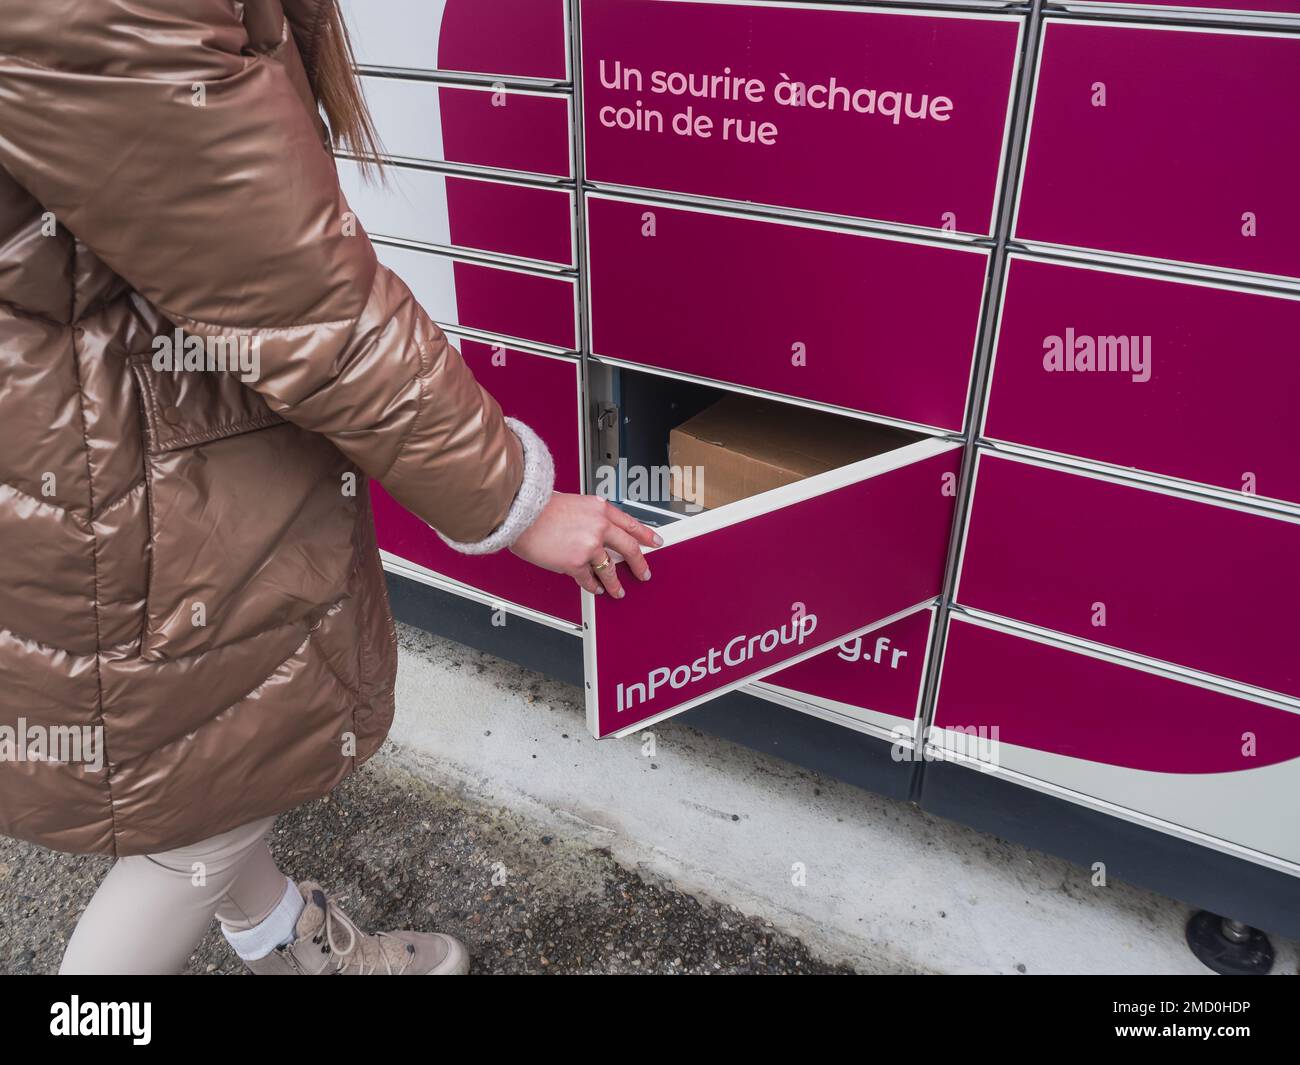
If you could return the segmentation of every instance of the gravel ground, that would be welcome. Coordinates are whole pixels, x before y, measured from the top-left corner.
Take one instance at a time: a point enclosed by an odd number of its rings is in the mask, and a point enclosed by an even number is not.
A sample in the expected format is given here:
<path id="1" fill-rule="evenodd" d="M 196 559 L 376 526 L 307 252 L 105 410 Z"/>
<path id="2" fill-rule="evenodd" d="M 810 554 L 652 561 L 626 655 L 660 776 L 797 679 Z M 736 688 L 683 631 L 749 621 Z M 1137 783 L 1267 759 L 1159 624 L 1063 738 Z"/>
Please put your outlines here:
<path id="1" fill-rule="evenodd" d="M 329 797 L 281 817 L 270 844 L 282 868 L 297 880 L 315 878 L 346 900 L 345 909 L 364 928 L 440 929 L 457 935 L 469 945 L 476 973 L 847 973 L 848 969 L 819 962 L 800 941 L 779 933 L 761 919 L 701 901 L 617 864 L 608 854 L 544 833 L 537 825 L 506 810 L 476 805 L 421 781 L 381 754 Z M 53 973 L 79 914 L 109 865 L 107 859 L 62 855 L 0 837 L 0 973 Z M 214 928 L 191 959 L 187 972 L 233 974 L 243 970 Z"/>

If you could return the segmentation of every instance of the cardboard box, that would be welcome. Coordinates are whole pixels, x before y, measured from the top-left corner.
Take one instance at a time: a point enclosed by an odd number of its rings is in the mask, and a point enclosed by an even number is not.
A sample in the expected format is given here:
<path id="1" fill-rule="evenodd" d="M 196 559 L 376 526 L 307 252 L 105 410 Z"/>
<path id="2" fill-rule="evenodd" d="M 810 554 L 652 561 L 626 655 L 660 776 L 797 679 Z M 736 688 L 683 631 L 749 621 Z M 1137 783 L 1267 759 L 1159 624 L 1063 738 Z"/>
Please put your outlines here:
<path id="1" fill-rule="evenodd" d="M 915 434 L 863 421 L 738 394 L 726 397 L 670 431 L 669 452 L 674 496 L 711 509 L 906 445 L 917 438 Z"/>

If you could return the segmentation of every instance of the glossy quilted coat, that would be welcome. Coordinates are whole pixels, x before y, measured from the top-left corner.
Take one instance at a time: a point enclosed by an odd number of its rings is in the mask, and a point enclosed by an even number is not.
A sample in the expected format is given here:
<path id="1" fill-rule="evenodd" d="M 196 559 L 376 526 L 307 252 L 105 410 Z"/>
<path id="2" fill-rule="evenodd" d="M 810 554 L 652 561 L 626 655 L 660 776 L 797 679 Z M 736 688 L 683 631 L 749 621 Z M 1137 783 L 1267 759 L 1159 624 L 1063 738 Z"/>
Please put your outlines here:
<path id="1" fill-rule="evenodd" d="M 474 542 L 501 524 L 521 483 L 522 448 L 491 401 L 395 275 L 378 266 L 366 235 L 350 224 L 310 88 L 320 0 L 257 0 L 0 0 L 0 832 L 69 851 L 133 854 L 187 844 L 322 795 L 381 744 L 393 715 L 394 639 L 368 505 L 367 475 L 450 538 Z M 179 325 L 189 334 L 257 345 L 260 373 L 247 383 L 234 373 L 158 370 L 155 341 Z M 18 757 L 18 739 L 71 727 L 100 742 L 103 761 Z"/>

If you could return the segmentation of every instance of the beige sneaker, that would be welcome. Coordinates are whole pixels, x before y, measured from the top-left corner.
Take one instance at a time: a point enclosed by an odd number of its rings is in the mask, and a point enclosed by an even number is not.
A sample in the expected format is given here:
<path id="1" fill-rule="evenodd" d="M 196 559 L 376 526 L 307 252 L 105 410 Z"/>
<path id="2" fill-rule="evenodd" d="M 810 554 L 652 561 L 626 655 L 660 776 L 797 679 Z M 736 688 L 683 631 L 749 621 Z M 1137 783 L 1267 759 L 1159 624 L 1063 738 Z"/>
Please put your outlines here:
<path id="1" fill-rule="evenodd" d="M 439 933 L 402 932 L 365 934 L 346 916 L 333 899 L 329 898 L 318 883 L 307 881 L 298 886 L 304 900 L 304 908 L 296 926 L 294 943 L 277 948 L 263 959 L 244 962 L 255 975 L 461 975 L 468 973 L 469 956 L 464 946 L 453 937 Z"/>

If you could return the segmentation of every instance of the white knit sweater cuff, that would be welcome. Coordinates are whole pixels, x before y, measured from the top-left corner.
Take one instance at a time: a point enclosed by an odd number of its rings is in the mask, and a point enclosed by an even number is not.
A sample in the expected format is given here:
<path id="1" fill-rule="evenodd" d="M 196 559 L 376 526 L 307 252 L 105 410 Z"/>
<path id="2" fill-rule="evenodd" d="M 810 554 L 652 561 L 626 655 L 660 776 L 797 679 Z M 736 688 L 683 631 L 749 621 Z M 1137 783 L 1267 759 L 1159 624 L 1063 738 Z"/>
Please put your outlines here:
<path id="1" fill-rule="evenodd" d="M 473 555 L 489 554 L 511 546 L 538 517 L 551 498 L 554 484 L 554 471 L 552 457 L 545 443 L 526 424 L 513 418 L 505 418 L 506 423 L 519 439 L 523 450 L 524 465 L 522 482 L 510 509 L 501 525 L 486 538 L 476 542 L 457 542 L 439 533 L 441 539 L 458 552 Z"/>

